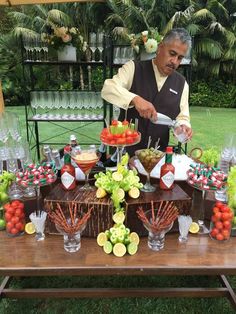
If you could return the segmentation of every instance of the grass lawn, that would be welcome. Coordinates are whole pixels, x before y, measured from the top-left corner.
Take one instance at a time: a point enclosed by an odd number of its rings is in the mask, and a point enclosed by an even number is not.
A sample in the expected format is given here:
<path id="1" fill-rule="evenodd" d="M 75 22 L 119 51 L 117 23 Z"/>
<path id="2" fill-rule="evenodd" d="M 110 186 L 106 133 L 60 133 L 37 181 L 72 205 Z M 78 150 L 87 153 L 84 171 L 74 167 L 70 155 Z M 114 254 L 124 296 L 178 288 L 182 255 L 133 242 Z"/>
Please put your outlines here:
<path id="1" fill-rule="evenodd" d="M 150 314 L 152 313 L 159 314 L 168 314 L 173 313 L 194 314 L 203 313 L 226 314 L 235 313 L 230 304 L 226 299 L 183 299 L 185 298 L 170 299 L 132 298 L 134 299 L 100 299 L 94 300 L 84 299 L 56 300 L 50 299 L 46 300 L 42 299 L 26 300 L 2 300 L 0 303 L 0 313 L 5 314 L 43 313 L 43 314 L 66 313 L 105 313 L 119 314 L 124 313 Z M 186 277 L 150 277 L 145 278 L 135 277 L 130 278 L 118 277 L 105 278 L 103 277 L 93 277 L 73 278 L 69 277 L 55 278 L 24 278 L 21 282 L 14 280 L 12 285 L 16 287 L 49 287 L 50 285 L 56 287 L 107 287 L 108 285 L 113 287 L 134 287 L 138 285 L 162 287 L 162 286 L 171 287 L 178 286 L 182 287 L 201 286 L 218 286 L 219 284 L 215 278 L 206 276 Z M 191 107 L 192 126 L 194 131 L 194 138 L 188 146 L 189 150 L 194 147 L 201 147 L 204 149 L 214 146 L 220 150 L 224 142 L 224 135 L 228 133 L 236 133 L 236 109 L 205 108 L 201 107 Z M 26 135 L 24 119 L 24 111 L 23 107 L 13 108 L 8 107 L 6 110 L 11 110 L 17 113 L 20 119 L 22 128 L 23 135 Z M 98 134 L 101 126 L 93 125 L 86 131 L 91 136 L 98 139 Z M 40 132 L 42 138 L 46 138 L 50 134 L 55 132 L 46 123 Z M 236 277 L 232 276 L 230 281 L 234 289 L 236 289 Z M 61 141 L 67 142 L 68 138 L 68 134 L 64 134 L 64 138 L 61 134 Z M 79 135 L 77 140 L 81 141 Z"/>

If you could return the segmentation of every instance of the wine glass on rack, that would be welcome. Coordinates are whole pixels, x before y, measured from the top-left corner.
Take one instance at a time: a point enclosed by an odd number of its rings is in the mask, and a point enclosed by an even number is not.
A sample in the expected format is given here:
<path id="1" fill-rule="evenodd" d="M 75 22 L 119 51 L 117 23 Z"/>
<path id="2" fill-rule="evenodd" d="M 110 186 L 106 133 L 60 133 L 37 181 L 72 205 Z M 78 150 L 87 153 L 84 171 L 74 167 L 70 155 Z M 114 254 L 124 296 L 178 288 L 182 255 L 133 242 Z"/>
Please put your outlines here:
<path id="1" fill-rule="evenodd" d="M 92 32 L 89 35 L 89 47 L 92 52 L 92 60 L 90 61 L 95 62 L 95 52 L 97 48 L 96 37 L 96 33 Z"/>
<path id="2" fill-rule="evenodd" d="M 99 62 L 103 62 L 102 54 L 104 49 L 103 47 L 104 37 L 104 33 L 102 32 L 98 32 L 97 35 L 97 47 L 99 51 L 99 55 L 100 57 Z"/>
<path id="3" fill-rule="evenodd" d="M 89 175 L 91 171 L 91 169 L 95 166 L 99 159 L 96 150 L 92 149 L 84 149 L 78 148 L 77 150 L 76 146 L 72 151 L 71 153 L 71 157 L 73 160 L 84 173 L 85 175 L 85 184 L 79 189 L 82 190 L 86 191 L 88 190 L 92 190 L 93 188 L 89 183 Z"/>

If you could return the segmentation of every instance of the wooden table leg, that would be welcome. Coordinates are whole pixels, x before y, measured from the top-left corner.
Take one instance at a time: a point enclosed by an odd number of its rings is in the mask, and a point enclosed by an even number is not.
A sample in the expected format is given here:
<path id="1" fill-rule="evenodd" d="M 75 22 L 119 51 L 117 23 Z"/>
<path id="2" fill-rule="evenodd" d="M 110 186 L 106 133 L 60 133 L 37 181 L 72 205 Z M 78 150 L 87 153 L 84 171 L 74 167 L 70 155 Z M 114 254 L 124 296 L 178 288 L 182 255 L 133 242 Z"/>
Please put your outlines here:
<path id="1" fill-rule="evenodd" d="M 228 292 L 228 296 L 227 297 L 231 303 L 232 306 L 235 310 L 236 308 L 236 297 L 235 293 L 230 284 L 228 280 L 225 275 L 220 275 L 220 281 L 222 284 L 222 286 L 227 288 Z"/>

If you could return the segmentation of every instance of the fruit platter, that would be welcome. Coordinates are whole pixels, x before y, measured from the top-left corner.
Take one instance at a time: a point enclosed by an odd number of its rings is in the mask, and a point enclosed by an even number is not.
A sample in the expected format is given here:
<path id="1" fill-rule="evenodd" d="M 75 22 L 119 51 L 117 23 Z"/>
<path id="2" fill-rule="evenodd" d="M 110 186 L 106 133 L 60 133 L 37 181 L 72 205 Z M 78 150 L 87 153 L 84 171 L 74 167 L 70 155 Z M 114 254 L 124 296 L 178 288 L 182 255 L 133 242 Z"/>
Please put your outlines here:
<path id="1" fill-rule="evenodd" d="M 140 142 L 141 136 L 141 134 L 136 130 L 135 125 L 136 124 L 131 123 L 126 120 L 123 121 L 113 120 L 111 124 L 111 125 L 106 128 L 103 129 L 100 135 L 100 138 L 103 143 L 109 146 L 129 146 L 134 145 Z"/>

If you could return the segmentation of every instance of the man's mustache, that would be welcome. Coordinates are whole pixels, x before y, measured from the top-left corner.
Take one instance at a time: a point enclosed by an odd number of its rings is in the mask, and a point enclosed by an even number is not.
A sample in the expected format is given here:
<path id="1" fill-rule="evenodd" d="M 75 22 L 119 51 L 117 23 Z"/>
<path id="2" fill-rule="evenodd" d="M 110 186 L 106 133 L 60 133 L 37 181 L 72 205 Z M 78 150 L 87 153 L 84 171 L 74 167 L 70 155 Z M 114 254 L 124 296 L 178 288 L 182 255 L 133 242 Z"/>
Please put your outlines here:
<path id="1" fill-rule="evenodd" d="M 174 69 L 176 69 L 175 65 L 171 64 L 167 64 L 167 67 Z"/>

